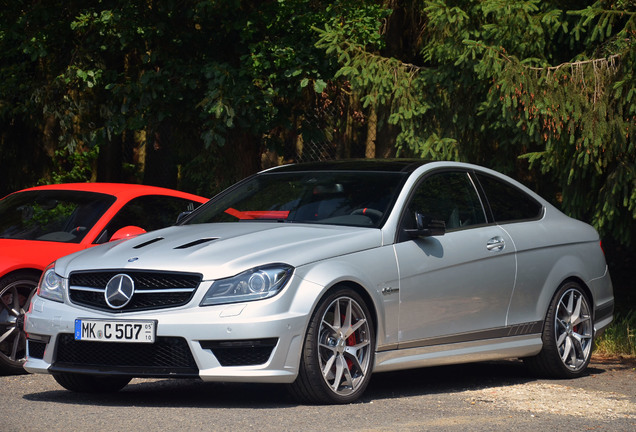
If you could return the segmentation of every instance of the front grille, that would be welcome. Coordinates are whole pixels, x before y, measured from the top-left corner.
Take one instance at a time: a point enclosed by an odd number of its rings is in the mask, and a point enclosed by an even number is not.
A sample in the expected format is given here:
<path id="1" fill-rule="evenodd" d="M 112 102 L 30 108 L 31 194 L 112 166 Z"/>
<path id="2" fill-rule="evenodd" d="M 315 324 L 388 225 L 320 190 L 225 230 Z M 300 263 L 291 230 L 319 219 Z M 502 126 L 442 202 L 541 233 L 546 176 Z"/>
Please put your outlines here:
<path id="1" fill-rule="evenodd" d="M 41 341 L 27 340 L 28 348 L 28 357 L 33 358 L 39 359 L 43 359 L 47 343 Z"/>
<path id="2" fill-rule="evenodd" d="M 73 334 L 59 334 L 57 341 L 56 360 L 53 366 L 53 370 L 77 369 L 121 372 L 137 376 L 173 376 L 198 375 L 198 369 L 191 352 L 185 339 L 177 337 L 157 337 L 155 343 L 128 343 L 85 341 L 75 341 Z"/>
<path id="3" fill-rule="evenodd" d="M 180 306 L 186 304 L 190 301 L 202 279 L 201 275 L 188 273 L 155 272 L 122 270 L 112 270 L 104 272 L 73 272 L 69 277 L 69 294 L 71 302 L 91 308 L 114 312 L 126 312 L 157 309 Z M 135 287 L 134 295 L 128 304 L 120 309 L 112 309 L 106 303 L 104 294 L 105 288 L 109 280 L 116 275 L 124 273 L 133 279 Z"/>
<path id="4" fill-rule="evenodd" d="M 225 341 L 200 341 L 201 348 L 210 349 L 221 365 L 222 366 L 247 366 L 260 365 L 266 363 L 269 359 L 273 350 L 278 342 L 278 338 L 269 338 L 265 339 L 247 340 Z"/>

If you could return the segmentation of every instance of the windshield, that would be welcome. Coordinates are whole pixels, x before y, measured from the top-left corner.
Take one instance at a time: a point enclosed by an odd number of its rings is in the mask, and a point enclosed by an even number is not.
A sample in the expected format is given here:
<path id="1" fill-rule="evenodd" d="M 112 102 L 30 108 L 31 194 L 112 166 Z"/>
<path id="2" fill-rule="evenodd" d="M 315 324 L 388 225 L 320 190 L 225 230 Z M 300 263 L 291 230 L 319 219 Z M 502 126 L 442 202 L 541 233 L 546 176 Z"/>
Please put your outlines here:
<path id="1" fill-rule="evenodd" d="M 113 196 L 89 192 L 58 190 L 22 191 L 11 195 L 0 201 L 0 238 L 9 239 L 37 240 L 70 243 L 79 243 L 115 200 Z"/>
<path id="2" fill-rule="evenodd" d="M 213 199 L 194 213 L 186 224 L 247 221 L 268 221 L 330 224 L 369 227 L 379 227 L 392 206 L 405 176 L 403 173 L 332 171 L 328 172 L 300 172 L 266 173 L 255 176 L 239 184 Z"/>

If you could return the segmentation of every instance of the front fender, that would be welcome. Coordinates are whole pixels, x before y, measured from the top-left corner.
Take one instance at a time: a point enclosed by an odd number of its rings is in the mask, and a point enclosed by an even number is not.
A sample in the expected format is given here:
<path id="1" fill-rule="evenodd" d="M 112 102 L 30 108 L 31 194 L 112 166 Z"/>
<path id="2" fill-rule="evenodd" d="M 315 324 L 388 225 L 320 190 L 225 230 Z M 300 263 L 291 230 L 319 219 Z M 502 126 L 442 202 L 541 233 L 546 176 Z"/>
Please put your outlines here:
<path id="1" fill-rule="evenodd" d="M 382 292 L 384 288 L 399 288 L 399 281 L 397 264 L 392 246 L 387 246 L 359 252 L 341 257 L 337 257 L 300 267 L 296 271 L 296 275 L 306 281 L 321 287 L 320 292 L 310 296 L 302 295 L 308 301 L 312 301 L 310 310 L 314 310 L 320 300 L 330 289 L 339 284 L 354 285 L 365 291 L 371 303 L 366 306 L 375 313 L 376 321 L 377 347 L 382 347 L 383 345 L 397 343 L 399 296 L 397 290 L 391 291 L 388 295 Z"/>

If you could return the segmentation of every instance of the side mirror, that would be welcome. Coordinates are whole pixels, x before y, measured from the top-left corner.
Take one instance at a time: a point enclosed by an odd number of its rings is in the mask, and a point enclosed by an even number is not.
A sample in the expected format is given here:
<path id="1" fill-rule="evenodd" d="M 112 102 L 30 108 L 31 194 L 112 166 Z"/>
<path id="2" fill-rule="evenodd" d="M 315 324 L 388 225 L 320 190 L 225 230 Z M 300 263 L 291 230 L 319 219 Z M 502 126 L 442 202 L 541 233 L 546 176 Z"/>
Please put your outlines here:
<path id="1" fill-rule="evenodd" d="M 111 237 L 109 241 L 113 241 L 135 237 L 146 232 L 144 229 L 136 226 L 126 226 L 121 228 L 114 233 Z"/>
<path id="2" fill-rule="evenodd" d="M 416 225 L 416 229 L 405 229 L 406 233 L 412 238 L 422 237 L 437 236 L 441 236 L 445 234 L 445 222 L 441 220 L 433 220 L 428 216 L 420 212 L 416 212 L 415 215 Z"/>

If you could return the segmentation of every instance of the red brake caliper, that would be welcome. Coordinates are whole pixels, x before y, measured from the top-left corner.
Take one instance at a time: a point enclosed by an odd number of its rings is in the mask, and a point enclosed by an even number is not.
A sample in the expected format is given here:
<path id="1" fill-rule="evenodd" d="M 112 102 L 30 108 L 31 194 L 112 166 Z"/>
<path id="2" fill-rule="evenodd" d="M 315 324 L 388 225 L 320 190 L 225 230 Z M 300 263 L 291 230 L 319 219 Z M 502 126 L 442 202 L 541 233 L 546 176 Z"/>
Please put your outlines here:
<path id="1" fill-rule="evenodd" d="M 347 346 L 354 346 L 356 343 L 356 336 L 354 332 L 353 334 L 348 337 L 347 340 Z M 346 360 L 348 368 L 351 372 L 352 365 L 353 367 L 353 362 L 348 358 Z"/>

